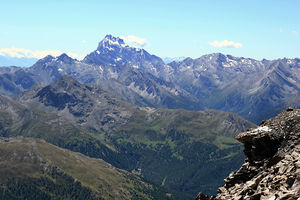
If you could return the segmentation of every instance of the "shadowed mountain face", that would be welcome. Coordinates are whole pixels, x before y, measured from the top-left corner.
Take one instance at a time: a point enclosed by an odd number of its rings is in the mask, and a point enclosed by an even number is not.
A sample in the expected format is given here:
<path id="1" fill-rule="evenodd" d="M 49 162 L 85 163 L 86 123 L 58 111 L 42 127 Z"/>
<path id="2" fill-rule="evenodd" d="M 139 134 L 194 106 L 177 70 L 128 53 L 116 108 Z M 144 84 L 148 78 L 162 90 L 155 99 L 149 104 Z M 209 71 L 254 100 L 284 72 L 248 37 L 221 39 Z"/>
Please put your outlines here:
<path id="1" fill-rule="evenodd" d="M 100 86 L 105 90 L 127 101 L 140 106 L 147 106 L 159 108 L 182 108 L 191 110 L 210 109 L 217 109 L 236 113 L 256 123 L 264 119 L 275 115 L 287 106 L 299 107 L 299 79 L 300 59 L 280 59 L 271 61 L 267 60 L 258 61 L 253 59 L 224 55 L 219 53 L 206 55 L 196 59 L 187 58 L 182 61 L 165 64 L 159 57 L 149 54 L 146 50 L 128 46 L 121 38 L 107 35 L 99 44 L 96 50 L 85 57 L 83 61 L 73 59 L 64 54 L 56 58 L 48 56 L 40 60 L 30 68 L 16 70 L 13 68 L 0 71 L 0 92 L 4 95 L 13 96 L 28 89 L 32 85 L 38 83 L 48 84 L 57 80 L 63 75 L 68 75 L 83 83 L 92 83 Z"/>
<path id="2" fill-rule="evenodd" d="M 72 78 L 67 76 L 63 76 L 58 81 L 45 87 L 37 87 L 27 92 L 18 100 L 34 108 L 38 108 L 45 111 L 57 114 L 74 123 L 82 125 L 90 130 L 99 131 L 103 130 L 107 131 L 114 126 L 126 123 L 135 111 L 136 107 L 124 101 L 118 99 L 98 88 L 93 88 L 89 86 L 83 85 L 76 81 Z"/>
<path id="3" fill-rule="evenodd" d="M 33 88 L 20 96 L 19 101 L 31 108 L 38 108 L 58 115 L 65 119 L 76 127 L 85 130 L 87 134 L 70 136 L 61 146 L 78 151 L 90 156 L 101 158 L 117 167 L 140 174 L 147 179 L 166 188 L 182 192 L 188 195 L 195 195 L 199 186 L 195 185 L 198 181 L 202 182 L 201 189 L 210 193 L 218 186 L 222 184 L 222 178 L 243 161 L 241 146 L 233 138 L 239 132 L 255 125 L 232 113 L 227 113 L 215 110 L 203 111 L 172 110 L 137 107 L 116 98 L 99 89 L 84 85 L 67 76 L 64 76 L 56 82 L 47 86 Z M 205 180 L 211 180 L 211 183 L 203 182 Z"/>

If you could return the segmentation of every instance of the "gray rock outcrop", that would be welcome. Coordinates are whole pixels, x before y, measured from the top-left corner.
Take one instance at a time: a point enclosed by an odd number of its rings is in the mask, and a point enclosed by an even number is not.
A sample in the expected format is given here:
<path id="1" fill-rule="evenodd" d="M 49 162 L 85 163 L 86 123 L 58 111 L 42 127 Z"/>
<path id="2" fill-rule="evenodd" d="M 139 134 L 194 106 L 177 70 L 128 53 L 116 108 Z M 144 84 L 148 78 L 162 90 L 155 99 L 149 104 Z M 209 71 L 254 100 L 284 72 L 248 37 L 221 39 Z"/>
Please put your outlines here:
<path id="1" fill-rule="evenodd" d="M 244 144 L 244 152 L 247 157 L 244 163 L 239 170 L 231 173 L 225 180 L 225 185 L 218 189 L 218 195 L 209 197 L 200 192 L 196 200 L 221 200 L 234 199 L 239 200 L 246 199 L 257 200 L 255 199 L 282 200 L 295 200 L 300 199 L 300 110 L 289 108 L 276 117 L 262 122 L 259 127 L 239 134 L 236 139 Z"/>

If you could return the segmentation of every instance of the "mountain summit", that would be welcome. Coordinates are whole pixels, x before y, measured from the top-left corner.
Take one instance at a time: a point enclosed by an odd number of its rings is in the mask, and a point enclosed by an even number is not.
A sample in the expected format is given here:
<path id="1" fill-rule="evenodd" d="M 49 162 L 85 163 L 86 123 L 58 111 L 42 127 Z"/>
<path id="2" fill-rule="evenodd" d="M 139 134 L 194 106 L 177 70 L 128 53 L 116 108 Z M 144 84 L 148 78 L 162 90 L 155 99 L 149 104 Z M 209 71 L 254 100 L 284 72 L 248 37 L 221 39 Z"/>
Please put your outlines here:
<path id="1" fill-rule="evenodd" d="M 124 47 L 129 46 L 125 44 L 124 40 L 118 37 L 115 37 L 109 34 L 107 35 L 106 35 L 104 39 L 100 42 L 99 42 L 97 50 L 102 50 L 107 48 L 111 48 L 113 46 L 119 46 Z"/>
<path id="2" fill-rule="evenodd" d="M 154 55 L 149 54 L 146 50 L 130 46 L 125 44 L 124 40 L 119 37 L 115 37 L 111 35 L 106 35 L 104 39 L 99 43 L 97 49 L 86 56 L 82 61 L 89 64 L 100 65 L 112 65 L 112 66 L 128 64 L 134 68 L 143 68 L 149 71 L 154 71 L 160 66 L 165 65 L 162 59 Z"/>

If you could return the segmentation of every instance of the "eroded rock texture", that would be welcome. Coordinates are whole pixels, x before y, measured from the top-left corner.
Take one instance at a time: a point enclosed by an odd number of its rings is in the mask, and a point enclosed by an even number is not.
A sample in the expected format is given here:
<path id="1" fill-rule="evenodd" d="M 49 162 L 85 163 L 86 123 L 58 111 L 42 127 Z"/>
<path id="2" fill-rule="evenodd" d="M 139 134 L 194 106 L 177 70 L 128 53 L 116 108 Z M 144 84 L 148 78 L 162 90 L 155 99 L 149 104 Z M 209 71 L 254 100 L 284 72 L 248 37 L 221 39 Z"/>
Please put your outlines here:
<path id="1" fill-rule="evenodd" d="M 236 139 L 243 143 L 245 148 L 244 152 L 247 157 L 244 163 L 239 170 L 231 173 L 225 180 L 225 185 L 218 189 L 218 195 L 209 197 L 200 192 L 196 200 L 221 200 L 234 199 L 238 200 L 247 199 L 257 200 L 255 199 L 282 200 L 295 200 L 300 199 L 300 110 L 289 108 L 276 117 L 262 122 L 259 127 L 239 134 Z"/>

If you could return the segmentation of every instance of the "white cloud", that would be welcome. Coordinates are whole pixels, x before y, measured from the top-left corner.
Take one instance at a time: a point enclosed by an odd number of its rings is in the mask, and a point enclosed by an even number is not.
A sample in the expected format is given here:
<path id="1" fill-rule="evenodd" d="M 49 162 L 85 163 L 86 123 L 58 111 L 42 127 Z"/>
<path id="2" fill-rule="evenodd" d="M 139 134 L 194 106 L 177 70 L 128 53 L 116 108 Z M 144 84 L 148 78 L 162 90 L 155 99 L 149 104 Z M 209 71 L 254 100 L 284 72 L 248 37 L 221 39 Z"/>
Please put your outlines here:
<path id="1" fill-rule="evenodd" d="M 296 35 L 300 35 L 300 32 L 299 32 L 295 30 L 291 31 L 291 32 Z"/>
<path id="2" fill-rule="evenodd" d="M 11 47 L 13 48 L 0 48 L 0 55 L 5 56 L 21 58 L 25 57 L 26 58 L 35 58 L 40 59 L 48 55 L 57 56 L 61 55 L 63 52 L 59 50 L 33 50 L 21 48 Z M 81 60 L 84 57 L 75 53 L 69 52 L 66 53 L 71 57 L 74 58 Z"/>
<path id="3" fill-rule="evenodd" d="M 137 37 L 132 35 L 130 35 L 126 37 L 121 36 L 120 38 L 124 40 L 125 43 L 131 43 L 141 46 L 145 46 L 147 42 L 146 39 Z"/>
<path id="4" fill-rule="evenodd" d="M 214 41 L 210 43 L 211 46 L 218 47 L 222 47 L 235 48 L 239 48 L 243 46 L 241 43 L 237 43 L 232 41 L 224 40 L 222 41 Z"/>
<path id="5" fill-rule="evenodd" d="M 86 40 L 82 40 L 82 43 L 85 44 L 86 42 Z"/>

